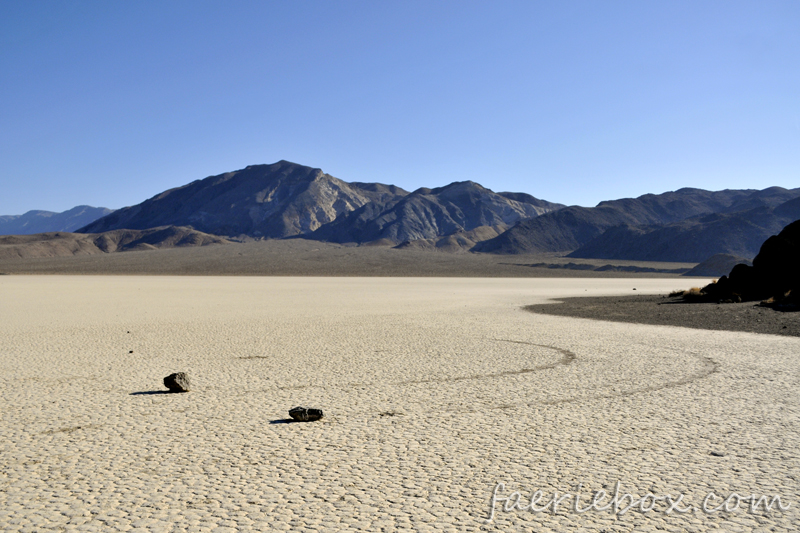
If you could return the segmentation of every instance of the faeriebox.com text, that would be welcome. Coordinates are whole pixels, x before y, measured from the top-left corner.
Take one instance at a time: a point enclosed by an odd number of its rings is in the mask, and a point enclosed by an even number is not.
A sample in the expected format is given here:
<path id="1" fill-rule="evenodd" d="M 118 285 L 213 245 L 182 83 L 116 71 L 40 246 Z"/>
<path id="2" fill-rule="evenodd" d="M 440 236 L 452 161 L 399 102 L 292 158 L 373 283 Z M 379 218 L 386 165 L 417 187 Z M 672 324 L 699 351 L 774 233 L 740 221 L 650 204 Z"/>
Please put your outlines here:
<path id="1" fill-rule="evenodd" d="M 725 497 L 711 492 L 706 495 L 700 507 L 694 506 L 683 501 L 684 495 L 679 493 L 674 496 L 669 494 L 659 495 L 648 493 L 641 497 L 622 492 L 619 480 L 612 495 L 601 489 L 587 496 L 581 494 L 582 484 L 577 485 L 575 493 L 567 492 L 560 494 L 556 491 L 549 498 L 540 490 L 535 491 L 529 498 L 525 498 L 521 492 L 512 492 L 506 496 L 506 487 L 504 483 L 497 483 L 492 493 L 488 523 L 493 522 L 497 512 L 548 512 L 554 514 L 565 512 L 585 513 L 591 511 L 611 511 L 617 515 L 622 515 L 632 510 L 642 512 L 687 513 L 701 511 L 708 514 L 720 512 L 734 512 L 740 509 L 754 513 L 762 509 L 767 512 L 789 510 L 789 504 L 784 505 L 779 495 L 770 496 L 753 494 L 743 495 L 733 493 Z"/>

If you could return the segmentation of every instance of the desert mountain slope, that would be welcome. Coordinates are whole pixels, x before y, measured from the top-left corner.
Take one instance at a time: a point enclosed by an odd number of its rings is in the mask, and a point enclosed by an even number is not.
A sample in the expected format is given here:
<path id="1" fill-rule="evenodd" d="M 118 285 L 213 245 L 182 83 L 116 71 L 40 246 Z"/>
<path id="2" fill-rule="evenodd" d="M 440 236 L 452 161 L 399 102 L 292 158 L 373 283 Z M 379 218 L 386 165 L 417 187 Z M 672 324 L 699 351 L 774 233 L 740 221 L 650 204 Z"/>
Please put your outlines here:
<path id="1" fill-rule="evenodd" d="M 495 193 L 474 182 L 464 181 L 433 189 L 422 188 L 385 205 L 366 205 L 313 232 L 309 238 L 333 242 L 354 242 L 361 243 L 379 241 L 395 243 L 432 239 L 472 230 L 481 227 L 505 227 L 523 219 L 534 217 L 564 206 L 537 199 L 524 193 Z"/>
<path id="2" fill-rule="evenodd" d="M 762 235 L 756 231 L 750 236 L 747 226 L 749 222 L 731 211 L 750 207 L 751 215 L 757 216 L 761 209 L 768 216 L 784 207 L 789 199 L 800 197 L 800 189 L 789 190 L 773 187 L 762 191 L 750 190 L 709 191 L 686 188 L 657 195 L 650 194 L 639 197 L 602 202 L 593 208 L 573 206 L 520 222 L 499 236 L 476 245 L 473 251 L 514 254 L 522 253 L 579 251 L 575 257 L 619 258 L 636 254 L 638 260 L 646 256 L 637 252 L 645 240 L 638 241 L 641 245 L 629 242 L 662 226 L 673 225 L 666 233 L 676 234 L 680 231 L 692 231 L 692 223 L 683 223 L 686 219 L 696 218 L 697 223 L 713 224 L 714 220 L 702 219 L 704 215 L 729 214 L 731 223 L 740 225 L 742 232 L 739 237 L 745 241 L 721 252 L 742 255 L 758 242 L 763 242 Z M 680 255 L 671 256 L 669 251 L 651 252 L 652 256 L 667 257 L 672 261 L 683 261 Z M 718 252 L 710 250 L 699 258 L 694 253 L 689 261 L 700 261 Z M 596 245 L 586 249 L 581 249 L 596 239 Z M 779 221 L 772 221 L 769 226 L 781 225 Z M 613 233 L 603 236 L 610 228 L 615 228 Z M 649 249 L 657 245 L 650 243 Z"/>
<path id="3" fill-rule="evenodd" d="M 569 255 L 571 257 L 660 261 L 665 260 L 688 262 L 700 262 L 715 254 L 728 254 L 752 259 L 757 253 L 762 243 L 770 236 L 777 233 L 786 225 L 800 217 L 800 212 L 795 217 L 778 215 L 775 208 L 760 207 L 737 213 L 719 213 L 691 218 L 678 222 L 661 226 L 618 226 L 608 230 Z"/>
<path id="4" fill-rule="evenodd" d="M 59 257 L 77 255 L 90 255 L 117 252 L 195 246 L 202 246 L 227 243 L 226 239 L 196 231 L 191 228 L 169 226 L 142 230 L 116 230 L 95 234 L 56 232 L 28 235 L 0 236 L 0 259 L 48 257 Z"/>
<path id="5" fill-rule="evenodd" d="M 35 210 L 29 211 L 22 215 L 10 215 L 0 216 L 0 235 L 24 235 L 51 232 L 69 232 L 74 231 L 104 216 L 110 214 L 113 210 L 106 208 L 81 205 L 60 213 L 41 210 Z"/>
<path id="6" fill-rule="evenodd" d="M 118 229 L 142 229 L 168 225 L 190 226 L 199 231 L 218 235 L 231 236 L 247 235 L 256 237 L 281 238 L 308 233 L 346 213 L 369 203 L 383 204 L 408 193 L 397 187 L 378 184 L 350 184 L 324 173 L 320 170 L 285 161 L 273 164 L 248 166 L 244 169 L 198 180 L 184 186 L 168 190 L 138 205 L 121 209 L 79 230 L 88 234 Z"/>

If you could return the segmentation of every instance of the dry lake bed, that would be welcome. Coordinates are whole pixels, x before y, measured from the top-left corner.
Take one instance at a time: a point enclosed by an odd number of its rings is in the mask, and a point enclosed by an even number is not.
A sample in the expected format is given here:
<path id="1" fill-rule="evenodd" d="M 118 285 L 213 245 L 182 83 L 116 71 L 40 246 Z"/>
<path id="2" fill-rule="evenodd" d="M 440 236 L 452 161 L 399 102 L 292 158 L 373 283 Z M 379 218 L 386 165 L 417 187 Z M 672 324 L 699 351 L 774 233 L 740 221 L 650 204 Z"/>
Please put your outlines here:
<path id="1" fill-rule="evenodd" d="M 792 531 L 800 521 L 800 338 L 619 323 L 533 314 L 520 308 L 555 297 L 666 293 L 683 285 L 674 279 L 531 279 L 92 276 L 1 276 L 0 281 L 0 526 L 3 531 L 594 531 Z M 178 370 L 190 374 L 193 391 L 167 395 L 161 379 Z M 288 410 L 295 406 L 322 408 L 326 416 L 318 422 L 287 423 Z"/>

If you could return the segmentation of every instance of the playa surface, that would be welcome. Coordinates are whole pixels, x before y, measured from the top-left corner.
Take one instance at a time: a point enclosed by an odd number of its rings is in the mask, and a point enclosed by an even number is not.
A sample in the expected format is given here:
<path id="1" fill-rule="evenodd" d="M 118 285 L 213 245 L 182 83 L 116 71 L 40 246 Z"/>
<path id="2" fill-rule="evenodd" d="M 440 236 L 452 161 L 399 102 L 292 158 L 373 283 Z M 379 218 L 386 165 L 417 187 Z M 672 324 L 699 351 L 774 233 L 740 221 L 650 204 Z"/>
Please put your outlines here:
<path id="1" fill-rule="evenodd" d="M 792 531 L 800 520 L 800 371 L 797 364 L 800 338 L 612 322 L 529 313 L 521 307 L 561 297 L 664 293 L 675 289 L 676 279 L 531 279 L 98 276 L 0 276 L 0 381 L 0 529 L 7 531 L 243 531 L 396 531 Z M 599 489 L 613 494 L 616 485 L 636 498 L 684 495 L 679 508 L 701 507 L 709 492 L 719 497 L 706 505 L 714 509 L 732 494 L 778 497 L 788 509 L 750 512 L 747 502 L 732 511 L 664 513 L 669 504 L 659 501 L 652 511 L 576 511 L 568 499 L 556 511 L 504 510 L 500 499 L 490 524 L 492 493 L 501 499 L 518 490 L 525 506 L 537 490 L 542 491 L 539 508 L 556 494 L 581 494 L 580 508 L 585 508 Z M 192 376 L 193 392 L 165 395 L 161 378 L 179 370 Z M 287 423 L 289 408 L 299 405 L 324 409 L 325 418 L 315 423 Z"/>

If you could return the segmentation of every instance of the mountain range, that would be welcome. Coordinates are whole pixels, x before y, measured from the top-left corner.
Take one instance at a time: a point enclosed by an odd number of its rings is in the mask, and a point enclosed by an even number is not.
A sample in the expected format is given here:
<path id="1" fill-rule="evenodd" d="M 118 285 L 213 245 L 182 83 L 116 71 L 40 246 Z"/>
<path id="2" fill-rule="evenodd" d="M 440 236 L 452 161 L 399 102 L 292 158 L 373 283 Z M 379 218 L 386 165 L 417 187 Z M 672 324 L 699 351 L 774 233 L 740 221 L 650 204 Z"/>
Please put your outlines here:
<path id="1" fill-rule="evenodd" d="M 396 245 L 408 241 L 440 237 L 485 226 L 509 225 L 563 207 L 522 193 L 496 193 L 473 182 L 458 182 L 435 189 L 421 188 L 411 193 L 395 186 L 378 183 L 346 182 L 315 169 L 284 161 L 269 165 L 253 165 L 241 170 L 207 178 L 162 193 L 137 205 L 120 209 L 80 229 L 83 233 L 94 233 L 118 229 L 143 229 L 155 226 L 174 225 L 190 226 L 201 232 L 231 237 L 274 238 L 301 237 L 331 242 L 364 244 L 378 241 Z"/>
<path id="2" fill-rule="evenodd" d="M 0 216 L 0 235 L 24 235 L 51 232 L 72 232 L 104 216 L 110 214 L 113 210 L 106 208 L 81 205 L 60 213 L 40 210 L 29 211 L 22 215 L 8 215 Z"/>
<path id="3" fill-rule="evenodd" d="M 772 187 L 762 190 L 732 190 L 714 191 L 686 188 L 657 195 L 649 194 L 638 197 L 602 202 L 593 208 L 573 206 L 520 222 L 495 238 L 478 243 L 471 251 L 509 254 L 555 252 L 568 253 L 570 257 L 609 259 L 700 262 L 715 254 L 723 253 L 750 258 L 755 257 L 762 242 L 790 222 L 800 217 L 800 188 L 790 189 Z"/>
<path id="4" fill-rule="evenodd" d="M 232 240 L 301 238 L 342 244 L 384 246 L 454 252 L 478 252 L 498 254 L 530 254 L 553 253 L 579 258 L 660 261 L 701 262 L 718 253 L 746 259 L 754 257 L 763 241 L 800 216 L 800 189 L 773 187 L 762 190 L 733 190 L 711 191 L 688 188 L 662 193 L 602 202 L 595 207 L 565 206 L 521 193 L 495 192 L 469 180 L 434 188 L 423 187 L 410 192 L 396 186 L 379 183 L 347 182 L 316 169 L 281 160 L 271 165 L 256 165 L 199 180 L 163 192 L 139 204 L 113 211 L 82 206 L 58 215 L 73 222 L 85 214 L 84 224 L 58 230 L 95 235 L 124 230 L 145 230 L 168 227 L 219 238 L 218 244 Z M 0 217 L 0 228 L 15 221 L 32 232 L 43 216 L 34 211 L 20 217 Z M 205 236 L 185 242 L 211 243 Z M 174 242 L 166 239 L 163 246 L 172 246 Z"/>

